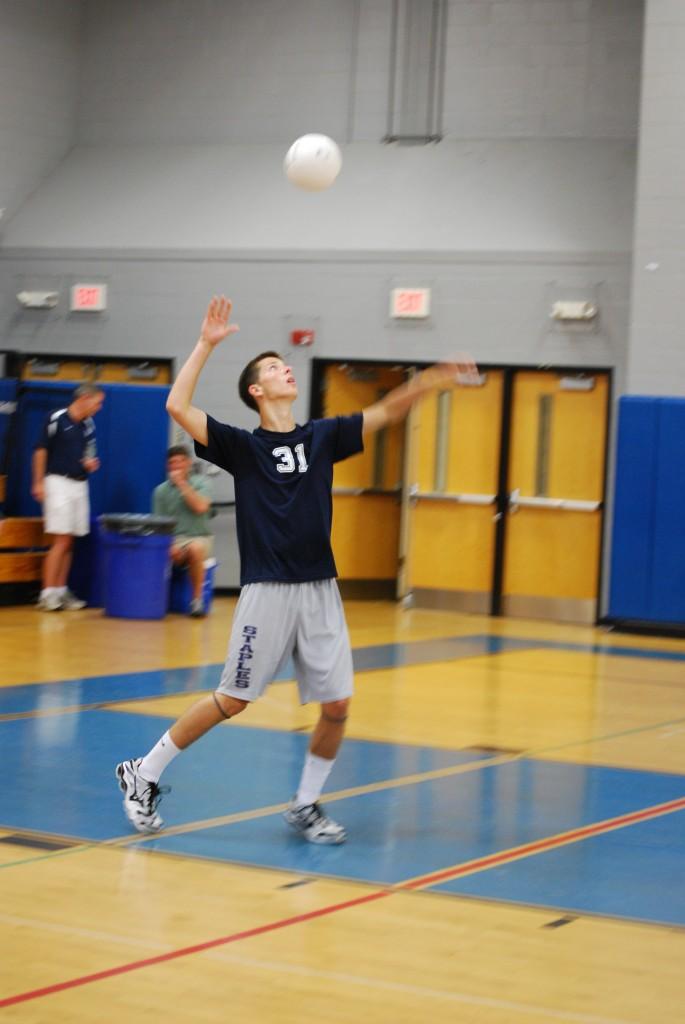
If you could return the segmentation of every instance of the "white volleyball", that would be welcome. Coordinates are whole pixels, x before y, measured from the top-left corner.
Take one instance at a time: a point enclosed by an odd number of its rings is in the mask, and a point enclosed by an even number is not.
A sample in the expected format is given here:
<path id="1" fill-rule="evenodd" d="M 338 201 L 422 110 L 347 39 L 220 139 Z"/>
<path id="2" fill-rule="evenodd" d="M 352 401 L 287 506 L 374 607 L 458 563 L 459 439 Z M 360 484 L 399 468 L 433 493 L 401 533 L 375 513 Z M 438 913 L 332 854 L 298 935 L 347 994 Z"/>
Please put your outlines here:
<path id="1" fill-rule="evenodd" d="M 321 191 L 331 186 L 339 174 L 343 162 L 339 147 L 330 137 L 319 134 L 307 134 L 297 139 L 288 150 L 284 160 L 284 170 L 289 180 L 295 185 L 307 191 Z"/>

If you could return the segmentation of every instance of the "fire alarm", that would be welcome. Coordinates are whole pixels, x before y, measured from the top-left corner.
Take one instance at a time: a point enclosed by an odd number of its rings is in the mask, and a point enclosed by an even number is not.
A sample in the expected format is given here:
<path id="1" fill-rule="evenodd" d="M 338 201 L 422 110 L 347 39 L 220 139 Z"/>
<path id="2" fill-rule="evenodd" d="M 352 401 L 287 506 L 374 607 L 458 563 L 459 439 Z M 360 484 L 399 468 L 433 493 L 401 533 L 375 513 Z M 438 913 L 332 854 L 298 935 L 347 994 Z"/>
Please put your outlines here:
<path id="1" fill-rule="evenodd" d="M 292 330 L 290 333 L 291 344 L 295 346 L 308 346 L 313 344 L 315 336 L 315 332 L 311 329 L 305 330 Z"/>

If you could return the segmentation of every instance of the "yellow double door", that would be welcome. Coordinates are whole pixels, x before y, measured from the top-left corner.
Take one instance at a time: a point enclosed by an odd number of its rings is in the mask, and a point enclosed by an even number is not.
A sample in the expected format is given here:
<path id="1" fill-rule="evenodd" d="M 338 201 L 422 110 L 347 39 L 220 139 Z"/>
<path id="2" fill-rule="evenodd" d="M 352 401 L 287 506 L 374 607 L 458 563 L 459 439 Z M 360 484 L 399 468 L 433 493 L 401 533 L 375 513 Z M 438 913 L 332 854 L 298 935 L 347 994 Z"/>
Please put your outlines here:
<path id="1" fill-rule="evenodd" d="M 494 369 L 483 372 L 477 384 L 430 396 L 414 409 L 406 425 L 371 438 L 364 455 L 335 467 L 333 546 L 342 580 L 381 580 L 418 605 L 589 623 L 596 619 L 600 568 L 609 391 L 608 374 Z M 362 408 L 404 379 L 405 370 L 348 365 L 327 367 L 324 410 L 330 416 Z"/>

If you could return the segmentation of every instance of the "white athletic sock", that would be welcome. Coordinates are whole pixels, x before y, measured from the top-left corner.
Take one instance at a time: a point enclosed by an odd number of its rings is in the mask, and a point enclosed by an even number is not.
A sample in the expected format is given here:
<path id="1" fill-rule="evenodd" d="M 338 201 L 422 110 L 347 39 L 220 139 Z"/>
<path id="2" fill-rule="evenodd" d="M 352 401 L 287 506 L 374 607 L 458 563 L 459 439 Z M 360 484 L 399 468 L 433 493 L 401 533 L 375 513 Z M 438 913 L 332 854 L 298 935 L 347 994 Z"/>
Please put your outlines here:
<path id="1" fill-rule="evenodd" d="M 54 588 L 58 595 L 61 597 L 65 596 L 68 588 L 66 586 L 62 586 L 60 587 Z"/>
<path id="2" fill-rule="evenodd" d="M 50 596 L 54 593 L 58 592 L 59 588 L 49 587 L 42 589 L 40 593 L 40 598 L 45 598 Z"/>
<path id="3" fill-rule="evenodd" d="M 328 760 L 308 752 L 302 774 L 298 790 L 295 799 L 295 805 L 300 806 L 313 804 L 319 799 L 324 785 L 336 760 Z"/>
<path id="4" fill-rule="evenodd" d="M 140 775 L 147 781 L 156 783 L 167 766 L 181 751 L 174 743 L 167 731 L 153 748 L 142 760 L 138 770 Z"/>

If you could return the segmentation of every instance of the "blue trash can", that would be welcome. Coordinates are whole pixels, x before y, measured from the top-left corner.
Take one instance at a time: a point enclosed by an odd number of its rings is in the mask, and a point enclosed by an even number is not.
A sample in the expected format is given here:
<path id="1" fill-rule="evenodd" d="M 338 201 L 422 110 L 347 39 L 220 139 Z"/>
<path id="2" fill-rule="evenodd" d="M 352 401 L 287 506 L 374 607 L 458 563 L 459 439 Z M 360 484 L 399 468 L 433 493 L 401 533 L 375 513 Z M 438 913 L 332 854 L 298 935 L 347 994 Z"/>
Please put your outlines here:
<path id="1" fill-rule="evenodd" d="M 100 517 L 104 558 L 104 606 L 106 615 L 132 619 L 162 619 L 167 611 L 171 563 L 169 554 L 175 522 L 174 518 L 149 515 L 130 514 L 126 515 L 104 515 Z"/>

